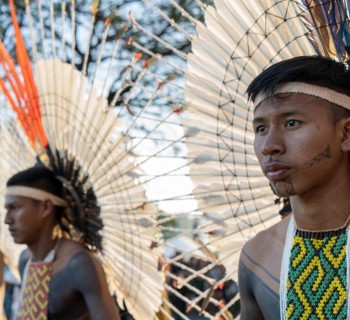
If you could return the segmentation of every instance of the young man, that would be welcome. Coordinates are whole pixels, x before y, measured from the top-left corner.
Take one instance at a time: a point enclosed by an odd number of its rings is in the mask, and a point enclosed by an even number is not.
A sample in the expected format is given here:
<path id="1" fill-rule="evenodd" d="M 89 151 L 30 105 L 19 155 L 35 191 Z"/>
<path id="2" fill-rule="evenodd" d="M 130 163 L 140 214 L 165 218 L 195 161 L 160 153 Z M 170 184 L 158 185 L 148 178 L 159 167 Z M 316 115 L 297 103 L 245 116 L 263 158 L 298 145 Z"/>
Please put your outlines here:
<path id="1" fill-rule="evenodd" d="M 241 320 L 276 319 L 349 319 L 350 302 L 348 289 L 350 282 L 349 272 L 350 232 L 350 179 L 349 166 L 350 134 L 350 74 L 348 65 L 320 57 L 298 57 L 275 64 L 261 73 L 248 88 L 249 98 L 255 103 L 253 126 L 255 133 L 255 151 L 262 169 L 278 197 L 289 197 L 291 203 L 292 213 L 272 227 L 262 232 L 246 243 L 241 254 L 239 272 L 239 283 L 241 299 Z"/>
<path id="2" fill-rule="evenodd" d="M 10 232 L 16 243 L 28 245 L 28 250 L 21 258 L 22 262 L 25 255 L 29 257 L 23 265 L 22 288 L 20 306 L 17 317 L 23 319 L 119 319 L 114 302 L 108 290 L 103 270 L 96 258 L 84 245 L 63 237 L 57 237 L 54 232 L 60 214 L 67 204 L 63 198 L 63 189 L 62 184 L 51 171 L 43 167 L 32 167 L 13 176 L 7 183 L 7 190 L 5 198 L 6 215 L 5 223 L 9 225 Z"/>

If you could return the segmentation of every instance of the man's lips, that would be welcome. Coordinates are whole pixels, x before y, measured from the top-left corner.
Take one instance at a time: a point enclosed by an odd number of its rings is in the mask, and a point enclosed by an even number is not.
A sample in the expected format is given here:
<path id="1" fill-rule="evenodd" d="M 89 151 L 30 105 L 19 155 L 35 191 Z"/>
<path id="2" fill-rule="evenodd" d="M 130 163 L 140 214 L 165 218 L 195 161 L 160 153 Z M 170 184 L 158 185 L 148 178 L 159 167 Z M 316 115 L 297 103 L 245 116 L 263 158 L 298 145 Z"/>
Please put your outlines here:
<path id="1" fill-rule="evenodd" d="M 264 171 L 266 176 L 269 180 L 275 181 L 284 179 L 290 174 L 290 170 L 291 168 L 285 165 L 279 164 L 267 164 Z"/>

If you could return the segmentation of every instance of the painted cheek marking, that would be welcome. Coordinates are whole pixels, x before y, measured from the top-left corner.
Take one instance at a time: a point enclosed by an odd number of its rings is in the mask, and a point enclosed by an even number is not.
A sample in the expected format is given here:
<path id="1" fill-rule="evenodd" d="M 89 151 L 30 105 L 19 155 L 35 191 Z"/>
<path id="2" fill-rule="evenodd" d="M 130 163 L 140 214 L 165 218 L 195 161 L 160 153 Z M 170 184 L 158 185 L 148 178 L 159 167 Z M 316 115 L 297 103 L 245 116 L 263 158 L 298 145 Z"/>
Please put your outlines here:
<path id="1" fill-rule="evenodd" d="M 292 175 L 298 172 L 311 167 L 315 165 L 328 158 L 331 158 L 331 155 L 330 146 L 328 145 L 323 152 L 322 152 L 318 155 L 312 159 L 297 167 L 294 167 L 290 172 L 290 176 L 281 183 L 285 186 L 283 187 L 280 185 L 281 181 L 272 182 L 272 185 L 275 192 L 277 196 L 292 196 L 296 194 L 292 181 Z"/>
<path id="2" fill-rule="evenodd" d="M 318 155 L 312 159 L 299 166 L 295 167 L 292 170 L 291 168 L 290 174 L 292 175 L 295 173 L 300 171 L 311 167 L 315 165 L 328 158 L 331 158 L 331 155 L 330 146 L 328 145 L 323 152 L 322 152 Z"/>

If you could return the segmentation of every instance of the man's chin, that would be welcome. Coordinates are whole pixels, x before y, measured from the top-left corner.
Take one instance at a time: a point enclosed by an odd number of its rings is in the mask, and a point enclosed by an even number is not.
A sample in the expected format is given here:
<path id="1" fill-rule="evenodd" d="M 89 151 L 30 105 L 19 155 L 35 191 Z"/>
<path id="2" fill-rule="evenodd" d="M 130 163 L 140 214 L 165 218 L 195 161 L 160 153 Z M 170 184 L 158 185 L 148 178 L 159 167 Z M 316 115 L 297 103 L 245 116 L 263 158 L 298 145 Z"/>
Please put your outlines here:
<path id="1" fill-rule="evenodd" d="M 21 238 L 13 237 L 13 241 L 17 244 L 26 244 L 22 241 L 24 240 L 19 239 Z"/>
<path id="2" fill-rule="evenodd" d="M 270 183 L 270 185 L 275 195 L 279 197 L 288 197 L 293 196 L 296 194 L 292 184 L 289 184 L 284 181 L 277 181 L 279 182 Z"/>

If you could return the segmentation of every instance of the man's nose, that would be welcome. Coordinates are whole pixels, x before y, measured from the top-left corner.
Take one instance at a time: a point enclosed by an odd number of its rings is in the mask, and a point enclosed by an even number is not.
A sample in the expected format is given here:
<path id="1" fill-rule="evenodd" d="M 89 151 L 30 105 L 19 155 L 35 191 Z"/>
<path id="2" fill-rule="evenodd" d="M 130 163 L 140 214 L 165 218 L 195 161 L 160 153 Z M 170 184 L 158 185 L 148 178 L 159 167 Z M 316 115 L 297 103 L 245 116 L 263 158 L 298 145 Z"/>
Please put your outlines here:
<path id="1" fill-rule="evenodd" d="M 265 137 L 261 151 L 263 155 L 283 154 L 285 151 L 285 145 L 283 137 L 278 131 L 279 130 L 270 130 Z"/>
<path id="2" fill-rule="evenodd" d="M 12 218 L 9 210 L 6 211 L 5 220 L 5 224 L 10 224 L 14 221 L 13 220 Z"/>

